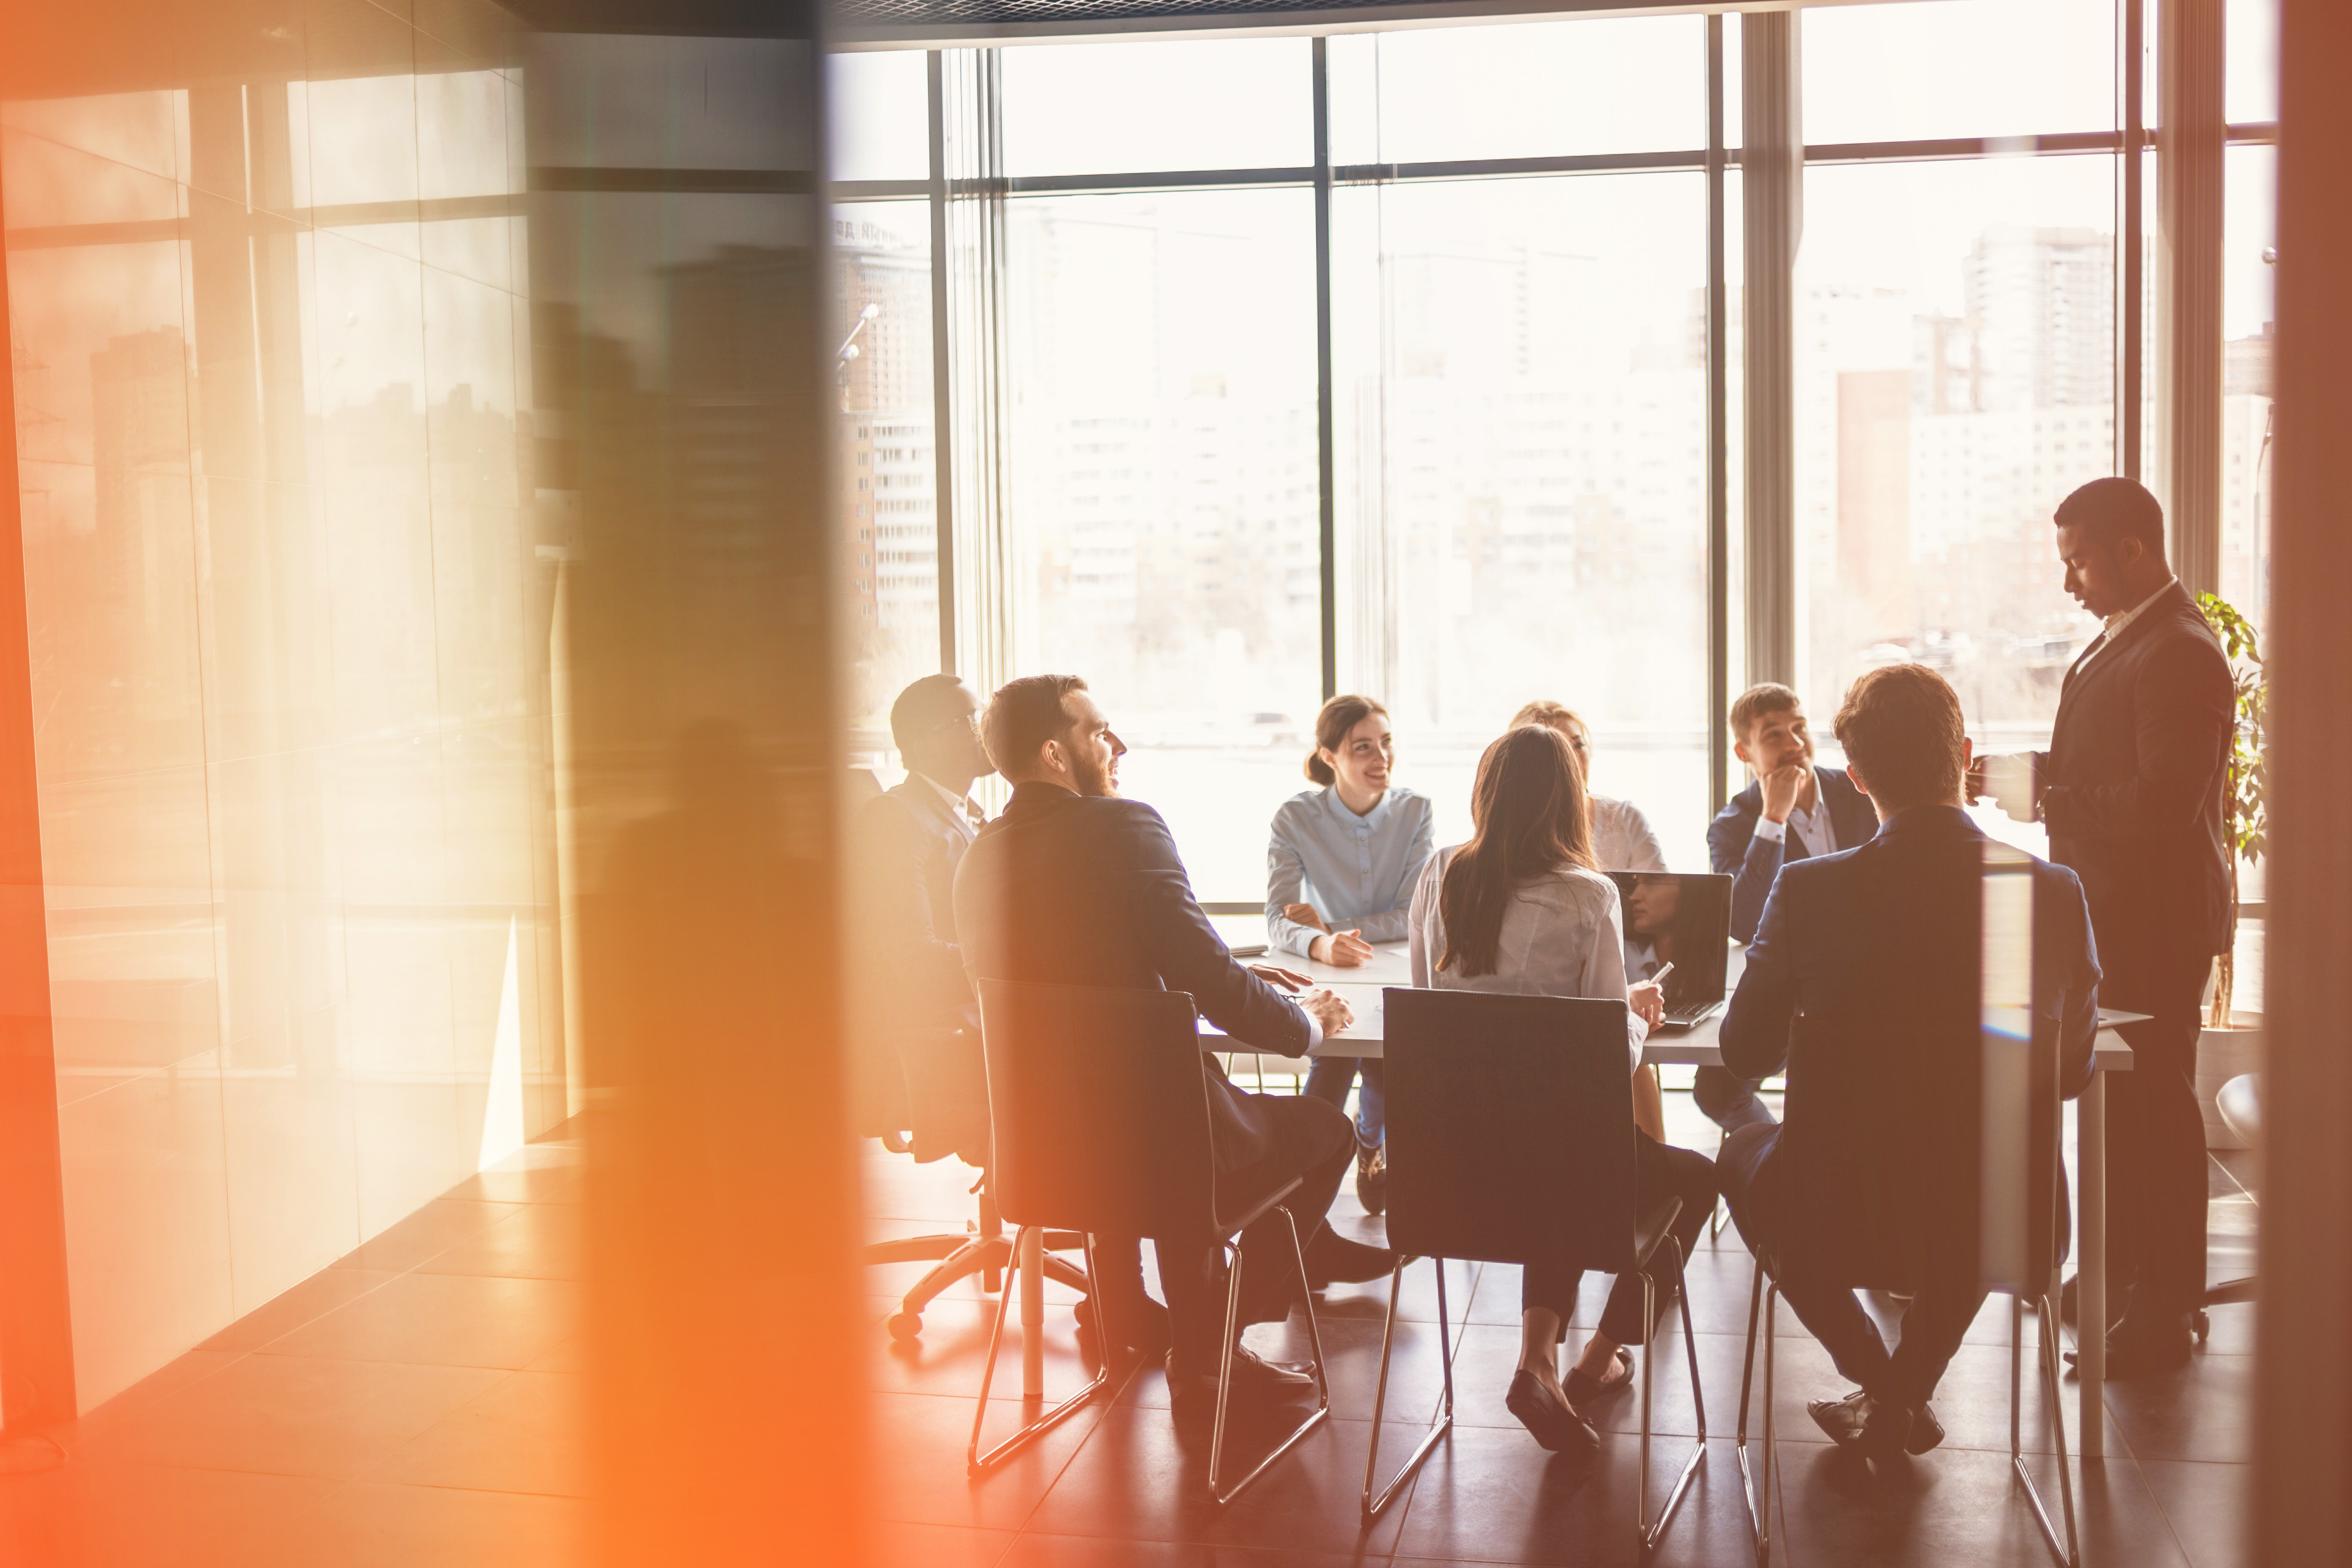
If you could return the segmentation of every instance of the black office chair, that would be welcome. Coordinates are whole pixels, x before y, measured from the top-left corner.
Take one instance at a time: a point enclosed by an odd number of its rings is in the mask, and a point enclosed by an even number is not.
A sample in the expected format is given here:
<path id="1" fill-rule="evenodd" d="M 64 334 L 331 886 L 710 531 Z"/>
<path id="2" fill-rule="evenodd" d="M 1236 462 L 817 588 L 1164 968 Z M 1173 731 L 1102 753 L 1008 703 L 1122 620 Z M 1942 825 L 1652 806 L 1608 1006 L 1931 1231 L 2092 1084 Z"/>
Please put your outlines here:
<path id="1" fill-rule="evenodd" d="M 1294 1216 L 1286 1205 L 1298 1180 L 1267 1194 L 1230 1198 L 1217 1191 L 1203 1060 L 1192 998 L 1185 993 L 982 981 L 981 994 L 990 1102 L 994 1124 L 992 1179 L 1004 1215 L 1024 1231 L 1051 1223 L 1087 1234 L 1094 1235 L 1177 1237 L 1213 1233 L 1231 1255 L 1226 1320 L 1208 1479 L 1211 1496 L 1219 1505 L 1229 1501 L 1328 1416 L 1330 1393 Z M 1244 1259 L 1233 1237 L 1276 1208 L 1288 1222 L 1310 1338 L 1318 1401 L 1315 1411 L 1230 1489 L 1219 1485 Z M 1066 1417 L 1103 1384 L 1107 1373 L 984 1456 L 978 1447 L 1006 1310 L 1000 1304 L 967 1459 L 975 1474 Z"/>
<path id="2" fill-rule="evenodd" d="M 1362 1506 L 1367 1521 L 1384 1509 L 1452 1424 L 1452 1338 L 1445 1323 L 1444 1258 L 1523 1264 L 1532 1258 L 1560 1258 L 1591 1271 L 1643 1270 L 1646 1321 L 1654 1319 L 1654 1288 L 1645 1270 L 1661 1245 L 1673 1251 L 1699 1436 L 1654 1526 L 1646 1518 L 1654 1357 L 1643 1357 L 1636 1526 L 1643 1551 L 1656 1545 L 1705 1454 L 1705 1416 L 1687 1293 L 1669 1232 L 1682 1207 L 1676 1196 L 1643 1199 L 1635 1187 L 1635 1141 L 1624 1003 L 1397 987 L 1384 992 L 1389 1163 L 1388 1238 L 1401 1258 L 1392 1278 Z M 1376 1464 L 1404 1255 L 1438 1259 L 1440 1339 L 1445 1353 L 1443 1403 L 1431 1431 L 1389 1487 L 1374 1496 Z"/>
<path id="3" fill-rule="evenodd" d="M 941 1233 L 869 1243 L 861 1259 L 869 1266 L 928 1260 L 936 1264 L 903 1295 L 899 1310 L 886 1321 L 891 1338 L 906 1342 L 920 1335 L 924 1307 L 960 1280 L 977 1275 L 985 1292 L 996 1293 L 1014 1261 L 1013 1240 L 1005 1234 L 986 1173 L 991 1141 L 985 1071 L 979 1037 L 966 1030 L 904 1030 L 891 1043 L 876 1042 L 853 1063 L 853 1096 L 859 1131 L 924 1164 L 953 1155 L 980 1169 L 977 1224 L 966 1232 Z M 1045 1237 L 1045 1276 L 1077 1290 L 1090 1291 L 1089 1274 L 1053 1253 L 1082 1247 L 1083 1237 L 1055 1230 Z"/>
<path id="4" fill-rule="evenodd" d="M 1788 1208 L 1807 1219 L 1787 1245 L 1804 1248 L 1797 1266 L 1848 1288 L 1915 1293 L 1927 1279 L 1974 1278 L 2011 1297 L 2011 1440 L 2012 1466 L 2050 1547 L 2069 1568 L 2080 1563 L 2061 1389 L 2056 1279 L 2066 1245 L 2057 1047 L 2046 1030 L 2032 1039 L 1981 1036 L 1971 1015 L 1948 1026 L 1945 1039 L 1910 1050 L 1895 1048 L 1881 1027 L 1848 1031 L 1806 1016 L 1793 1026 L 1784 1126 L 1802 1157 L 1784 1169 Z M 1743 1367 L 1737 1447 L 1759 1566 L 1769 1563 L 1774 1441 L 1774 1337 L 1784 1258 L 1758 1257 Z M 2041 1370 L 2056 1452 L 2064 1527 L 2063 1540 L 2024 1462 L 2021 1443 L 2021 1322 L 2028 1296 L 2036 1303 Z M 1759 1341 L 1763 1346 L 1761 1465 L 1750 1470 L 1747 1426 Z M 1975 1050 L 1957 1035 L 1961 1029 L 1975 1037 Z"/>

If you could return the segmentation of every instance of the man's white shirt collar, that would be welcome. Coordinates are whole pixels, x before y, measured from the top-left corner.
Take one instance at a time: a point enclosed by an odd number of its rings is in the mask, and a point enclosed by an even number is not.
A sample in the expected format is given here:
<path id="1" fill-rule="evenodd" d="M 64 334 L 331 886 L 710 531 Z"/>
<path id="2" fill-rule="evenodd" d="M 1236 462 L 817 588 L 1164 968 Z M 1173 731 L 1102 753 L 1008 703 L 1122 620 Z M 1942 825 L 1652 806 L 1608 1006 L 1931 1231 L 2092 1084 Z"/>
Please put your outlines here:
<path id="1" fill-rule="evenodd" d="M 2096 647 L 2087 651 L 2076 666 L 2077 669 L 2084 667 L 2113 644 L 2130 625 L 2175 585 L 2177 578 L 2168 574 L 2165 584 L 2145 599 L 2131 608 L 2106 618 Z"/>
<path id="2" fill-rule="evenodd" d="M 909 777 L 919 780 L 932 789 L 949 806 L 952 817 L 967 839 L 974 835 L 977 826 L 973 820 L 968 796 L 957 795 L 929 777 L 917 771 L 909 770 Z"/>

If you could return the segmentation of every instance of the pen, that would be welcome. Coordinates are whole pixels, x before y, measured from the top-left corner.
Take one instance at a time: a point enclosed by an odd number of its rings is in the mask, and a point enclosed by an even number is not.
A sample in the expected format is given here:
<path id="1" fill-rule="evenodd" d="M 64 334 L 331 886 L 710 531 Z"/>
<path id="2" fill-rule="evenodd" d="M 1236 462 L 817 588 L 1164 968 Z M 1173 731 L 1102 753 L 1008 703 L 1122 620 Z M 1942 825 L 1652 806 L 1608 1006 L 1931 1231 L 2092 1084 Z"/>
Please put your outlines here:
<path id="1" fill-rule="evenodd" d="M 1674 961 L 1669 961 L 1650 976 L 1647 983 L 1657 985 L 1663 993 L 1665 979 L 1675 968 Z"/>

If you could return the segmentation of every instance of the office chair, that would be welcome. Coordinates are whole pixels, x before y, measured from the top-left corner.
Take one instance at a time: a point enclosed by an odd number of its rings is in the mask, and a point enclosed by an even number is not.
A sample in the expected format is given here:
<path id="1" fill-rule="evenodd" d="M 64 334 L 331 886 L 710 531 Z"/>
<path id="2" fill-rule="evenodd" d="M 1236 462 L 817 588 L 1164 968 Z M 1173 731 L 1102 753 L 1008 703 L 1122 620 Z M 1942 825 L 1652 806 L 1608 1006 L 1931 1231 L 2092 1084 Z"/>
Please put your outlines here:
<path id="1" fill-rule="evenodd" d="M 1269 1194 L 1244 1197 L 1217 1191 L 1205 1074 L 1193 1001 L 1188 994 L 983 980 L 980 986 L 990 1106 L 994 1126 L 994 1183 L 1003 1214 L 1024 1231 L 1052 1224 L 1087 1234 L 1093 1236 L 1176 1237 L 1213 1234 L 1231 1258 L 1226 1319 L 1208 1477 L 1209 1495 L 1220 1505 L 1229 1502 L 1328 1415 L 1330 1391 L 1295 1219 L 1286 1205 L 1299 1180 Z M 1287 1221 L 1313 1352 L 1318 1408 L 1230 1488 L 1220 1485 L 1234 1344 L 1245 1259 L 1236 1234 L 1276 1210 Z M 983 1456 L 979 1444 L 1007 1306 L 1001 1302 L 967 1455 L 975 1475 L 1066 1417 L 1104 1385 L 1108 1372 Z"/>
<path id="2" fill-rule="evenodd" d="M 1636 1189 L 1632 1087 L 1627 1068 L 1624 1003 L 1480 993 L 1394 988 L 1384 992 L 1390 1177 L 1387 1238 L 1400 1258 L 1392 1276 L 1362 1502 L 1365 1521 L 1377 1518 L 1450 1427 L 1453 1414 L 1452 1340 L 1445 1321 L 1444 1258 L 1525 1264 L 1531 1258 L 1562 1258 L 1587 1271 L 1643 1271 L 1645 1321 L 1655 1321 L 1654 1286 L 1646 1270 L 1661 1245 L 1675 1253 L 1676 1283 L 1699 1436 L 1654 1525 L 1647 1516 L 1654 1356 L 1643 1357 L 1636 1529 L 1643 1552 L 1655 1547 L 1706 1454 L 1704 1405 L 1681 1258 L 1669 1235 L 1682 1205 L 1674 1195 L 1643 1200 Z M 1397 1476 L 1375 1496 L 1375 1474 L 1402 1269 L 1407 1253 L 1438 1260 L 1439 1332 L 1445 1357 L 1443 1401 L 1431 1430 Z"/>
<path id="3" fill-rule="evenodd" d="M 1784 1264 L 1850 1289 L 1915 1292 L 1928 1279 L 1974 1278 L 2011 1299 L 2011 1450 L 2013 1468 L 2051 1550 L 2069 1568 L 2081 1563 L 2061 1394 L 2055 1283 L 2067 1242 L 2056 1039 L 1986 1037 L 1971 1014 L 1914 1050 L 1891 1049 L 1883 1029 L 1845 1029 L 1827 1021 L 1800 1016 L 1792 1031 L 1784 1126 L 1801 1143 L 1783 1146 L 1785 1205 L 1806 1220 L 1782 1245 L 1801 1257 L 1759 1255 L 1751 1295 L 1736 1440 L 1759 1568 L 1769 1563 L 1774 1457 L 1774 1337 Z M 2022 1321 L 2029 1296 L 2037 1310 L 2041 1373 L 2055 1446 L 2064 1526 L 2063 1539 L 2024 1463 L 2021 1443 Z M 1762 1359 L 1761 1466 L 1751 1471 L 1747 1430 L 1760 1334 Z M 1966 1049 L 1955 1030 L 1977 1037 L 1978 1049 Z M 1987 1159 L 1986 1140 L 2007 1140 Z"/>
<path id="4" fill-rule="evenodd" d="M 921 1332 L 923 1308 L 961 1279 L 978 1275 L 984 1291 L 996 1294 L 1015 1258 L 1013 1239 L 1006 1236 L 989 1181 L 990 1131 L 984 1066 L 978 1037 L 965 1030 L 909 1030 L 864 1054 L 854 1069 L 859 1131 L 881 1138 L 887 1147 L 928 1164 L 953 1154 L 981 1170 L 977 1224 L 964 1233 L 941 1233 L 867 1244 L 861 1258 L 866 1264 L 937 1261 L 902 1297 L 900 1310 L 886 1321 L 893 1340 L 910 1341 Z M 1089 1275 L 1053 1253 L 1082 1247 L 1084 1237 L 1065 1230 L 1045 1235 L 1043 1270 L 1049 1279 L 1090 1293 Z"/>
<path id="5" fill-rule="evenodd" d="M 2216 1094 L 2216 1106 L 2225 1123 L 2251 1148 L 2260 1148 L 2262 1126 L 2260 1074 L 2246 1074 L 2228 1079 Z M 2247 1276 L 2208 1287 L 2200 1308 L 2192 1316 L 2192 1329 L 2200 1345 L 2210 1337 L 2210 1321 L 2205 1309 L 2219 1305 L 2251 1303 L 2259 1297 L 2259 1276 Z"/>

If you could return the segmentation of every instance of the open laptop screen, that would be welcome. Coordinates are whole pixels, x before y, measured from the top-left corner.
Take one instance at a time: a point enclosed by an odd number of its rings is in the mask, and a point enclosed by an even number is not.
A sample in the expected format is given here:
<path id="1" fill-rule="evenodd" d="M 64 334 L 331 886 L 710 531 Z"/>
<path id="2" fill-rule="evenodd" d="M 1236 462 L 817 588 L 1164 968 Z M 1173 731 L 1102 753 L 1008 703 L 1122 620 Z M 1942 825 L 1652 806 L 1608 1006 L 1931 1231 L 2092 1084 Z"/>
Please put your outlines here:
<path id="1" fill-rule="evenodd" d="M 1728 876 L 1638 872 L 1611 872 L 1619 889 L 1629 984 L 1647 979 L 1670 961 L 1676 966 L 1664 984 L 1664 1000 L 1669 1009 L 1722 1001 L 1725 994 L 1731 881 Z"/>

